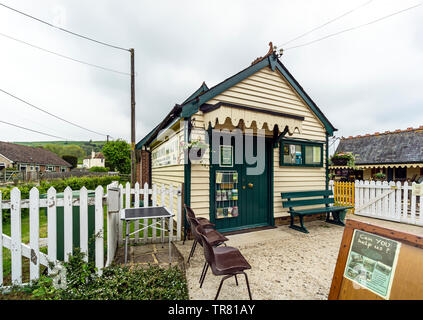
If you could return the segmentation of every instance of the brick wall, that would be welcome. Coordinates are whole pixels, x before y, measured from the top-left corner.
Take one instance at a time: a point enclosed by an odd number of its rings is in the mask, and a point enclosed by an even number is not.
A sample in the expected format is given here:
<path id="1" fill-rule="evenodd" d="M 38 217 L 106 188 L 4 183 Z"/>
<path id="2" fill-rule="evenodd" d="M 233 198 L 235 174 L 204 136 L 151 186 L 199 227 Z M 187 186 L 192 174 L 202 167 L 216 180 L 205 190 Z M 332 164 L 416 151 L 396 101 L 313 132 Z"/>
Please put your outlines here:
<path id="1" fill-rule="evenodd" d="M 136 169 L 136 181 L 137 181 L 143 186 L 146 182 L 150 185 L 151 185 L 150 176 L 150 154 L 149 152 L 145 150 L 141 150 L 138 154 L 137 158 Z"/>

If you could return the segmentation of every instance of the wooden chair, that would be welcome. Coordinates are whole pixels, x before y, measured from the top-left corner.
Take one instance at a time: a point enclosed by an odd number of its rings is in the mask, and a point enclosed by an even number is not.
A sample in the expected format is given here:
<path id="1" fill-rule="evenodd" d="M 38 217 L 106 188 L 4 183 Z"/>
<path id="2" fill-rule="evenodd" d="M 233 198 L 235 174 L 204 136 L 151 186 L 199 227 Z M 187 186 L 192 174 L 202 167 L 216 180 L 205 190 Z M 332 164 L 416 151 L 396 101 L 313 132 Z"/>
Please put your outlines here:
<path id="1" fill-rule="evenodd" d="M 243 270 L 251 269 L 251 267 L 239 250 L 233 247 L 213 247 L 210 243 L 204 231 L 205 229 L 198 225 L 196 229 L 198 235 L 201 237 L 205 257 L 207 265 L 206 269 L 203 268 L 203 272 L 200 279 L 200 288 L 202 285 L 209 267 L 211 268 L 213 274 L 216 276 L 224 275 L 220 283 L 215 299 L 217 301 L 224 280 L 234 276 L 238 286 L 237 274 L 244 274 L 246 281 L 250 301 L 252 298 L 247 275 Z"/>
<path id="2" fill-rule="evenodd" d="M 191 251 L 188 258 L 187 263 L 189 263 L 190 258 L 193 256 L 197 245 L 199 242 L 201 246 L 202 245 L 201 238 L 197 232 L 196 231 L 197 226 L 201 227 L 205 235 L 208 239 L 209 243 L 213 246 L 218 246 L 222 244 L 226 241 L 228 241 L 228 239 L 219 232 L 211 228 L 210 225 L 206 224 L 206 226 L 201 225 L 200 221 L 196 218 L 193 218 L 188 216 L 187 218 L 189 222 L 194 238 L 193 247 L 192 245 Z"/>

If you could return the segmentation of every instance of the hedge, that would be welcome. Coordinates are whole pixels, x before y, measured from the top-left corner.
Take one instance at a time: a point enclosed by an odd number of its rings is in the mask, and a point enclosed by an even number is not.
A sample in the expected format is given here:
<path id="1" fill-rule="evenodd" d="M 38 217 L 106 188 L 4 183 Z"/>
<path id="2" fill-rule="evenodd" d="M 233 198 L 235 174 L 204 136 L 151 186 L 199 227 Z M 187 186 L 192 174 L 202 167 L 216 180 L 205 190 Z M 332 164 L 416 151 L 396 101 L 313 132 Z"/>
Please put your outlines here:
<path id="1" fill-rule="evenodd" d="M 63 179 L 57 179 L 49 181 L 41 181 L 39 186 L 29 183 L 16 186 L 19 190 L 21 191 L 21 199 L 28 199 L 30 191 L 33 187 L 37 187 L 40 194 L 45 194 L 48 190 L 51 187 L 55 188 L 57 192 L 63 192 L 68 185 L 72 190 L 80 190 L 84 186 L 89 190 L 94 190 L 98 185 L 105 187 L 114 181 L 118 181 L 120 183 L 125 183 L 127 179 L 116 176 L 96 176 L 94 177 L 74 177 Z M 9 200 L 11 191 L 15 186 L 10 186 L 5 188 L 0 188 L 2 195 L 2 200 Z M 8 214 L 8 210 L 4 210 L 3 215 L 3 222 L 7 222 L 10 218 L 10 214 Z"/>

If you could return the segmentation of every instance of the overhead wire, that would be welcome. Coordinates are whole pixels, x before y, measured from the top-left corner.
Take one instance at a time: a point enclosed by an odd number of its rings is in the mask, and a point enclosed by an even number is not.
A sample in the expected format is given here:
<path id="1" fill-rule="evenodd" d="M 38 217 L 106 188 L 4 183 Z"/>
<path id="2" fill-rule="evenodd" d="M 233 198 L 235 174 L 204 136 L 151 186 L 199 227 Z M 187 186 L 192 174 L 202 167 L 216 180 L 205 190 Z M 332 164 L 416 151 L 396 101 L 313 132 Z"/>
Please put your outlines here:
<path id="1" fill-rule="evenodd" d="M 344 13 L 343 14 L 332 19 L 327 22 L 312 29 L 288 41 L 282 44 L 281 47 L 282 47 L 288 44 L 305 36 L 329 24 L 338 20 L 367 5 L 371 3 L 374 0 L 370 0 L 365 3 Z"/>
<path id="2" fill-rule="evenodd" d="M 20 98 L 15 95 L 8 92 L 0 88 L 0 91 L 14 98 L 40 111 L 58 119 L 72 125 L 87 131 L 103 136 L 106 136 L 107 138 L 107 134 L 100 133 L 90 129 L 84 127 L 67 120 L 54 114 L 39 107 Z"/>
<path id="3" fill-rule="evenodd" d="M 103 70 L 112 72 L 125 75 L 132 75 L 129 73 L 123 72 L 105 67 L 87 62 L 80 60 L 49 50 L 35 45 L 19 39 L 13 37 L 0 32 L 0 36 L 19 42 L 45 52 L 64 58 L 72 61 L 91 66 L 92 67 L 98 68 Z"/>
<path id="4" fill-rule="evenodd" d="M 15 12 L 25 16 L 32 19 L 49 26 L 59 30 L 73 35 L 93 42 L 106 46 L 125 51 L 130 51 L 129 49 L 114 45 L 97 40 L 87 36 L 82 35 L 78 33 L 71 31 L 48 22 L 21 11 L 13 8 L 2 3 L 0 3 L 0 6 L 4 7 Z"/>
<path id="5" fill-rule="evenodd" d="M 363 24 L 348 28 L 335 33 L 330 34 L 326 36 L 316 39 L 312 41 L 295 46 L 289 47 L 282 50 L 284 51 L 309 45 L 326 39 L 346 32 L 351 31 L 370 25 L 378 22 L 391 17 L 405 12 L 416 8 L 422 5 L 423 3 L 419 3 L 419 4 L 400 10 L 388 15 L 382 17 Z"/>
<path id="6" fill-rule="evenodd" d="M 1 120 L 0 119 L 0 123 L 2 123 L 22 129 L 37 133 L 48 136 L 61 139 L 62 140 L 68 141 L 69 139 L 58 136 L 53 135 L 39 131 L 28 128 L 11 123 Z"/>

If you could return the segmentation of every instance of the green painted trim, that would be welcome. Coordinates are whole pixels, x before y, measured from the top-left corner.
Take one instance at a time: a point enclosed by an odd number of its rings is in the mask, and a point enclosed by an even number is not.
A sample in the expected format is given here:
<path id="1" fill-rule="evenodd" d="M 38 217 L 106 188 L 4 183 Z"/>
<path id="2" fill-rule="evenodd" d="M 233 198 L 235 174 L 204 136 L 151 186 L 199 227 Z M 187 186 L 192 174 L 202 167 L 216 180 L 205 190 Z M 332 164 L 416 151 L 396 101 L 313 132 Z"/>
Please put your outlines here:
<path id="1" fill-rule="evenodd" d="M 183 102 L 182 104 L 184 104 L 195 98 L 202 93 L 208 90 L 209 90 L 208 86 L 203 82 L 199 89 L 198 89 Z"/>
<path id="2" fill-rule="evenodd" d="M 281 192 L 281 198 L 284 199 L 290 199 L 307 197 L 326 196 L 334 195 L 332 194 L 334 193 L 330 190 L 313 190 L 311 191 L 307 191 L 287 192 Z"/>
<path id="3" fill-rule="evenodd" d="M 184 202 L 187 206 L 191 206 L 191 200 L 190 202 L 191 196 L 191 163 L 189 159 L 189 152 L 187 149 L 184 155 L 184 190 Z M 185 128 L 185 122 L 184 124 L 184 142 L 188 140 L 189 140 L 189 138 L 190 128 Z M 184 219 L 184 230 L 187 230 L 189 228 L 189 224 L 186 220 L 186 216 L 185 214 L 183 215 Z M 187 117 L 187 123 L 189 124 L 191 119 Z"/>
<path id="4" fill-rule="evenodd" d="M 279 152 L 279 165 L 281 166 L 292 167 L 323 167 L 323 148 L 324 144 L 323 142 L 313 141 L 298 140 L 292 139 L 281 139 L 280 141 Z M 299 145 L 301 146 L 302 158 L 302 163 L 300 164 L 284 163 L 283 156 L 283 148 L 285 144 L 294 144 Z M 306 164 L 305 161 L 306 157 L 305 156 L 305 147 L 308 146 L 320 146 L 321 159 L 320 164 Z"/>
<path id="5" fill-rule="evenodd" d="M 313 101 L 289 72 L 275 54 L 257 63 L 252 65 L 210 89 L 202 95 L 193 100 L 183 105 L 183 107 L 180 117 L 188 117 L 198 112 L 200 106 L 231 87 L 265 67 L 268 66 L 273 70 L 278 69 L 292 87 L 296 91 L 315 114 L 323 124 L 327 132 L 332 136 L 333 132 L 337 130 L 329 121 Z"/>
<path id="6" fill-rule="evenodd" d="M 274 149 L 271 141 L 270 143 L 267 149 L 268 149 L 268 162 L 269 162 L 268 166 L 269 198 L 268 205 L 269 219 L 269 223 L 271 226 L 275 226 L 274 211 Z"/>
<path id="7" fill-rule="evenodd" d="M 219 94 L 223 92 L 241 81 L 265 67 L 269 65 L 269 59 L 265 59 L 245 69 L 215 86 L 210 89 L 202 95 L 184 105 L 182 110 L 181 117 L 188 117 L 198 112 L 200 106 L 204 103 L 210 100 Z"/>
<path id="8" fill-rule="evenodd" d="M 334 198 L 320 198 L 316 199 L 298 200 L 289 201 L 291 200 L 283 201 L 283 208 L 301 206 L 305 206 L 321 204 L 327 204 L 334 203 Z"/>

